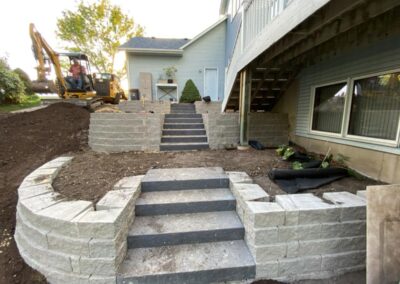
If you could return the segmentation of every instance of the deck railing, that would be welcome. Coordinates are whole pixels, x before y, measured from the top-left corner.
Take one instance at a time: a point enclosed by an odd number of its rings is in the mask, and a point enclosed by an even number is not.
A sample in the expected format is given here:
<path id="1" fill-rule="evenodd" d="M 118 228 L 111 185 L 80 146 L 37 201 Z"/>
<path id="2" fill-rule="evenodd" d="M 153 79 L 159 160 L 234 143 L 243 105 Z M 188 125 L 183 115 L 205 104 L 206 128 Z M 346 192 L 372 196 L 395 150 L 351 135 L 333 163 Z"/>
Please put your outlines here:
<path id="1" fill-rule="evenodd" d="M 232 52 L 232 56 L 228 57 L 226 76 L 225 97 L 223 107 L 225 107 L 226 103 L 238 71 L 238 63 L 240 58 L 258 37 L 260 33 L 264 32 L 268 28 L 268 24 L 272 22 L 277 17 L 295 0 L 244 0 L 242 8 L 242 19 L 240 29 Z"/>

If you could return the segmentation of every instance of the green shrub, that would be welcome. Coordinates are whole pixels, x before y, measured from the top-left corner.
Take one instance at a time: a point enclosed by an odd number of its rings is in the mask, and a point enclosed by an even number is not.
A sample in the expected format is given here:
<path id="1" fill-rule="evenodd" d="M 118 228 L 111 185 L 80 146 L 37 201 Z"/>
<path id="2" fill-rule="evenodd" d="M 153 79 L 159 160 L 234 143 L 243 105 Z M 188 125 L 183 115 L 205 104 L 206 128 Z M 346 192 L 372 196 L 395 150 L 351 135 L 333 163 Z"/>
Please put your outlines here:
<path id="1" fill-rule="evenodd" d="M 24 94 L 24 85 L 19 76 L 8 68 L 8 64 L 4 59 L 0 59 L 0 103 L 19 103 L 22 101 Z"/>
<path id="2" fill-rule="evenodd" d="M 192 80 L 190 78 L 186 83 L 181 95 L 180 99 L 180 103 L 193 103 L 196 101 L 201 101 L 201 97 L 199 91 Z"/>
<path id="3" fill-rule="evenodd" d="M 15 70 L 14 68 L 14 73 L 16 73 L 19 77 L 23 83 L 25 88 L 25 94 L 28 95 L 33 95 L 34 93 L 32 89 L 32 83 L 27 73 L 21 69 L 20 68 L 16 68 Z"/>

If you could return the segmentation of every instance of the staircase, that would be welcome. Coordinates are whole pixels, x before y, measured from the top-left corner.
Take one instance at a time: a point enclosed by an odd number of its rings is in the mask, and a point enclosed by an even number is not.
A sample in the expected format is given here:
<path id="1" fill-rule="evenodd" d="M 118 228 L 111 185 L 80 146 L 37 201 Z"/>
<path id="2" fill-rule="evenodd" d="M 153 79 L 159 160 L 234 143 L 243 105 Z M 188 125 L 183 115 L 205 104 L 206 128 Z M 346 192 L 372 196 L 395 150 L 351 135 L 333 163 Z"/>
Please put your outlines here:
<path id="1" fill-rule="evenodd" d="M 178 104 L 171 104 L 171 113 L 165 115 L 165 117 L 160 146 L 160 151 L 178 151 L 193 150 L 208 149 L 209 147 L 207 140 L 206 132 L 204 128 L 203 120 L 201 114 L 196 114 L 195 105 L 193 104 L 187 104 L 182 103 Z"/>
<path id="2" fill-rule="evenodd" d="M 221 168 L 193 168 L 191 169 L 158 169 L 150 170 L 142 180 L 142 194 L 137 200 L 135 209 L 136 217 L 128 235 L 128 251 L 126 259 L 121 265 L 117 279 L 117 283 L 172 283 L 199 284 L 250 279 L 255 279 L 255 263 L 244 241 L 244 228 L 235 211 L 236 201 L 229 189 L 229 180 Z"/>

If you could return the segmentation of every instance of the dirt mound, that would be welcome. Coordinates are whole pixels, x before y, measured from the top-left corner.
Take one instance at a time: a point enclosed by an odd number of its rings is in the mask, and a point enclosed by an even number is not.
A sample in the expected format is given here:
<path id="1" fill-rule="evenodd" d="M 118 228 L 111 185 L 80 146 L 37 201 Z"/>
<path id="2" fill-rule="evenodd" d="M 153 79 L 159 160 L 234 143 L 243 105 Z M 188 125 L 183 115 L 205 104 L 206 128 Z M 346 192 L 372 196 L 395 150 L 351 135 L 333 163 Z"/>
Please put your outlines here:
<path id="1" fill-rule="evenodd" d="M 90 115 L 88 111 L 75 105 L 63 103 L 57 103 L 46 108 L 33 112 L 10 115 L 0 119 L 0 228 L 0 283 L 45 283 L 44 279 L 40 274 L 33 271 L 26 265 L 20 257 L 13 238 L 15 226 L 15 209 L 17 201 L 17 188 L 25 176 L 44 163 L 64 153 L 79 151 L 87 147 L 87 135 Z"/>

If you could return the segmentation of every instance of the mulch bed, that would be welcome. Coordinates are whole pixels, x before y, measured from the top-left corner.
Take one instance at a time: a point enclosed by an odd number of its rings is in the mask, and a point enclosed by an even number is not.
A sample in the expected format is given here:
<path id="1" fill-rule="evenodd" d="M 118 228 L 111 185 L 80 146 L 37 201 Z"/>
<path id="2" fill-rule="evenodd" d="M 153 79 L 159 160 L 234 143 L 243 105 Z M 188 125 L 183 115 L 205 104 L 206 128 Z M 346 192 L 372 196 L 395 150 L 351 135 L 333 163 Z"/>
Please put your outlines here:
<path id="1" fill-rule="evenodd" d="M 34 112 L 9 115 L 2 115 L 0 119 L 0 204 L 1 211 L 0 216 L 0 283 L 46 283 L 43 276 L 26 265 L 20 256 L 13 238 L 15 226 L 15 210 L 17 202 L 17 188 L 25 176 L 44 163 L 62 154 L 70 152 L 78 152 L 87 146 L 87 134 L 89 122 L 89 114 L 87 110 L 71 104 L 59 103 Z"/>

